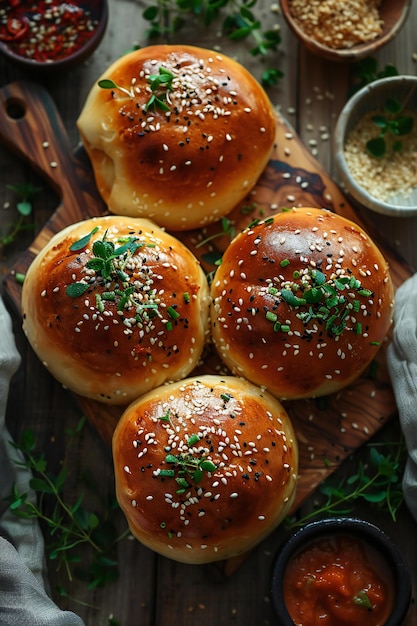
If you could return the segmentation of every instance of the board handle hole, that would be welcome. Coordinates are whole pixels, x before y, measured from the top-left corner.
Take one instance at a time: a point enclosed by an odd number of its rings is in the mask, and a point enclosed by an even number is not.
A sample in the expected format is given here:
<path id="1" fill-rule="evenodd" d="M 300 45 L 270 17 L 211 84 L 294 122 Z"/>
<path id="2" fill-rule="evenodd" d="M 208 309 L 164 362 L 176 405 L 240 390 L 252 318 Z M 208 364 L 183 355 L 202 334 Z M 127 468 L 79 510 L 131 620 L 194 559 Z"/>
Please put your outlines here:
<path id="1" fill-rule="evenodd" d="M 9 117 L 16 120 L 22 119 L 26 113 L 26 107 L 25 103 L 21 100 L 16 98 L 9 98 L 6 103 L 6 112 Z"/>

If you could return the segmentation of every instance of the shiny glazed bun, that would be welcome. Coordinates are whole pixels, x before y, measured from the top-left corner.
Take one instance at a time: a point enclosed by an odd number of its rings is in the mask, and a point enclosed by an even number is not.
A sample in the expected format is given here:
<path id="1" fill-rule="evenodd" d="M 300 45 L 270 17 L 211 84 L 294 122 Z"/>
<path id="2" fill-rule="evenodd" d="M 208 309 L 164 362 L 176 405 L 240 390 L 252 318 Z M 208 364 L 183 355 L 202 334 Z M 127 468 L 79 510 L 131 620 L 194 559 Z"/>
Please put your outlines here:
<path id="1" fill-rule="evenodd" d="M 387 264 L 377 247 L 359 226 L 336 214 L 321 209 L 298 208 L 288 210 L 248 228 L 237 236 L 227 249 L 213 279 L 211 290 L 213 304 L 211 313 L 213 341 L 221 358 L 234 373 L 245 377 L 281 398 L 291 399 L 326 395 L 338 391 L 358 377 L 375 356 L 390 326 L 393 312 L 393 288 Z"/>
<path id="2" fill-rule="evenodd" d="M 113 451 L 117 498 L 134 536 L 152 550 L 178 561 L 197 564 L 224 559 L 243 553 L 258 543 L 280 523 L 288 511 L 294 496 L 298 466 L 298 448 L 288 415 L 278 400 L 247 381 L 233 377 L 205 375 L 166 385 L 152 391 L 133 403 L 127 408 L 117 426 L 113 438 Z"/>
<path id="3" fill-rule="evenodd" d="M 147 220 L 112 216 L 93 218 L 70 226 L 53 237 L 32 263 L 25 278 L 22 296 L 23 328 L 35 352 L 57 379 L 77 394 L 103 402 L 124 405 L 153 388 L 167 381 L 181 379 L 189 374 L 200 358 L 208 329 L 209 292 L 206 279 L 197 259 L 181 242 Z"/>
<path id="4" fill-rule="evenodd" d="M 214 51 L 186 45 L 157 45 L 143 48 L 123 56 L 109 67 L 98 80 L 111 81 L 119 87 L 105 89 L 96 84 L 91 89 L 78 120 L 79 132 L 92 164 L 98 189 L 112 213 L 149 218 L 170 230 L 185 230 L 200 227 L 218 219 L 232 210 L 246 195 L 254 185 L 268 162 L 275 138 L 276 120 L 269 98 L 254 77 L 240 64 L 224 55 Z M 149 81 L 159 81 L 161 71 L 165 82 L 157 86 Z"/>

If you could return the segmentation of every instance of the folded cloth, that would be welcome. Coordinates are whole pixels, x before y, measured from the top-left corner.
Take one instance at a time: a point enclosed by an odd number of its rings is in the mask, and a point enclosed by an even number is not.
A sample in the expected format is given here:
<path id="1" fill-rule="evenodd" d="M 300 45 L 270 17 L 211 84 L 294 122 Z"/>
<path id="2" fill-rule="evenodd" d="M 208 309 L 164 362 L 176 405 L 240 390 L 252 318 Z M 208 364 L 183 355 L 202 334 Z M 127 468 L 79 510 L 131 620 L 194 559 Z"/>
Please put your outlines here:
<path id="1" fill-rule="evenodd" d="M 404 282 L 397 290 L 395 300 L 393 338 L 387 352 L 389 372 L 399 413 L 399 417 L 407 448 L 408 454 L 403 480 L 403 490 L 405 501 L 413 516 L 417 521 L 417 273 Z"/>
<path id="2" fill-rule="evenodd" d="M 31 474 L 26 468 L 17 467 L 13 460 L 22 460 L 21 454 L 11 445 L 11 437 L 5 425 L 5 414 L 10 381 L 19 366 L 20 358 L 15 345 L 10 317 L 0 297 L 0 334 L 1 338 L 0 349 L 0 625 L 8 626 L 83 626 L 82 620 L 73 613 L 59 609 L 47 594 L 48 585 L 46 575 L 43 538 L 37 521 L 18 518 L 11 512 L 4 499 L 12 492 L 12 485 L 16 484 L 20 492 L 27 493 L 33 500 L 35 496 L 29 485 Z"/>

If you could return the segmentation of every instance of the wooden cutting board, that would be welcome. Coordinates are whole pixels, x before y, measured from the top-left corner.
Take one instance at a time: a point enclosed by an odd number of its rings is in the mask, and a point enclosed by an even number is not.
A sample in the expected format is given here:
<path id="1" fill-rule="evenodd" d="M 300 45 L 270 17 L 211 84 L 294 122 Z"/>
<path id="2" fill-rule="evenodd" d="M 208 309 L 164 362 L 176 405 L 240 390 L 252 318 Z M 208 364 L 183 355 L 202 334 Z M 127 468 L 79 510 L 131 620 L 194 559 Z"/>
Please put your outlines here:
<path id="1" fill-rule="evenodd" d="M 52 235 L 71 223 L 106 212 L 105 207 L 98 194 L 89 163 L 82 147 L 72 154 L 64 127 L 49 95 L 44 89 L 31 83 L 21 82 L 11 84 L 0 90 L 1 109 L 7 114 L 0 116 L 0 140 L 32 165 L 60 195 L 61 201 L 57 209 L 30 247 L 22 256 L 5 279 L 6 292 L 20 314 L 21 288 L 13 276 L 17 272 L 25 273 L 30 262 Z M 300 474 L 294 510 L 313 492 L 320 482 L 335 470 L 344 459 L 376 433 L 386 422 L 396 415 L 396 406 L 386 367 L 386 346 L 383 346 L 373 366 L 347 389 L 335 395 L 315 400 L 302 400 L 285 403 L 298 437 L 300 452 Z M 356 222 L 369 231 L 335 184 L 306 148 L 286 121 L 277 113 L 276 143 L 271 159 L 255 189 L 228 217 L 236 233 L 256 218 L 262 218 L 275 213 L 283 207 L 296 206 L 323 207 L 336 212 Z M 214 267 L 207 259 L 208 254 L 223 251 L 230 241 L 230 234 L 225 234 L 222 226 L 216 223 L 203 231 L 193 231 L 176 235 L 198 256 L 207 272 L 213 271 Z M 122 412 L 123 407 L 110 407 L 78 396 L 80 406 L 103 439 L 110 445 L 114 428 Z M 397 288 L 413 271 L 372 231 L 371 236 L 378 242 L 390 265 L 394 283 Z M 220 366 L 217 358 L 209 349 L 198 372 L 214 372 Z M 203 244 L 211 236 L 211 242 Z"/>

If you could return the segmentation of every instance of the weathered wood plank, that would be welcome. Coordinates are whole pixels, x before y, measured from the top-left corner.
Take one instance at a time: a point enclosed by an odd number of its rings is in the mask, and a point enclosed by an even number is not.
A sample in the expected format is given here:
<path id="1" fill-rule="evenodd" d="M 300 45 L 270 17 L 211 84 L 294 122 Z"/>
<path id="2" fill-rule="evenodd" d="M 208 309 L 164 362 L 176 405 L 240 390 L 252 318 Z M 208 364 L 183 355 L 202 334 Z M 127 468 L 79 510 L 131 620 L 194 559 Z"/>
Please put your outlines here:
<path id="1" fill-rule="evenodd" d="M 75 581 L 69 589 L 72 598 L 55 597 L 58 602 L 80 614 L 88 626 L 107 626 L 110 613 L 124 626 L 170 626 L 178 623 L 211 626 L 215 623 L 240 626 L 266 625 L 275 623 L 268 597 L 271 559 L 285 533 L 279 529 L 242 561 L 228 563 L 226 568 L 184 566 L 156 556 L 128 538 L 120 544 L 118 557 L 122 568 L 120 581 L 90 593 L 83 582 Z M 78 402 L 50 377 L 28 347 L 15 319 L 16 339 L 23 358 L 23 364 L 12 384 L 8 410 L 8 425 L 16 436 L 26 427 L 34 429 L 40 448 L 54 464 L 67 463 L 71 476 L 67 495 L 72 496 L 80 491 L 83 471 L 91 472 L 97 481 L 97 491 L 103 498 L 113 490 L 110 449 L 98 435 L 96 427 L 86 426 L 77 440 L 75 449 L 65 429 L 74 428 L 81 414 Z M 309 138 L 318 138 L 317 159 L 326 171 L 332 172 L 331 142 L 317 136 L 321 125 L 333 129 L 337 115 L 345 99 L 349 68 L 321 61 L 302 49 L 266 0 L 261 0 L 256 10 L 272 24 L 277 18 L 282 27 L 282 44 L 275 63 L 285 72 L 279 85 L 269 90 L 272 100 L 294 127 L 310 152 Z M 145 44 L 144 31 L 146 27 L 141 18 L 142 5 L 132 0 L 110 0 L 110 24 L 102 45 L 86 65 L 53 81 L 44 82 L 58 107 L 73 150 L 78 142 L 75 120 L 92 83 L 108 65 L 134 43 Z M 417 219 L 398 219 L 364 214 L 371 229 L 378 228 L 405 260 L 417 268 Z M 378 54 L 379 64 L 394 63 L 402 73 L 416 73 L 416 62 L 411 55 L 416 52 L 417 6 L 415 2 L 409 21 L 398 38 Z M 301 433 L 304 463 L 310 467 L 309 486 L 322 478 L 322 457 L 327 444 L 318 439 L 313 429 L 315 420 L 320 418 L 329 423 L 330 433 L 341 425 L 340 416 L 333 422 L 319 407 L 313 406 L 315 418 L 303 426 Z M 264 65 L 258 59 L 252 58 L 245 43 L 237 45 L 225 43 L 216 26 L 210 32 L 192 27 L 176 39 L 209 47 L 221 45 L 222 50 L 236 56 L 259 78 Z M 14 195 L 4 190 L 4 184 L 39 180 L 36 174 L 0 144 L 0 203 L 15 201 Z M 416 525 L 402 508 L 397 524 L 375 518 L 405 551 L 413 568 L 414 581 L 417 585 Z M 356 393 L 343 400 L 362 416 L 358 428 L 349 430 L 348 458 L 338 471 L 339 477 L 354 471 L 360 453 L 349 454 L 358 444 L 356 439 L 367 418 L 362 407 L 358 407 Z M 58 202 L 45 188 L 35 201 L 35 227 L 40 228 Z M 27 232 L 8 252 L 2 263 L 3 273 L 10 267 L 12 259 L 18 259 L 33 237 Z M 31 78 L 0 60 L 0 86 Z M 51 562 L 50 579 L 52 588 L 59 583 L 68 585 L 64 577 L 56 574 Z M 375 393 L 387 393 L 386 369 L 380 368 L 382 387 L 378 386 Z M 0 221 L 3 226 L 13 215 L 12 206 L 1 210 Z M 374 381 L 365 381 L 360 397 L 372 395 Z M 417 626 L 417 614 L 414 607 L 404 626 Z M 370 519 L 373 511 L 367 507 L 356 507 L 355 511 Z M 306 499 L 303 510 L 314 507 L 314 496 Z M 328 89 L 334 97 L 317 98 Z M 102 435 L 108 440 L 111 428 Z M 84 606 L 78 602 L 87 602 L 95 607 Z M 313 448 L 307 443 L 313 438 Z M 339 454 L 336 447 L 331 455 Z M 306 128 L 311 122 L 313 130 Z"/>

